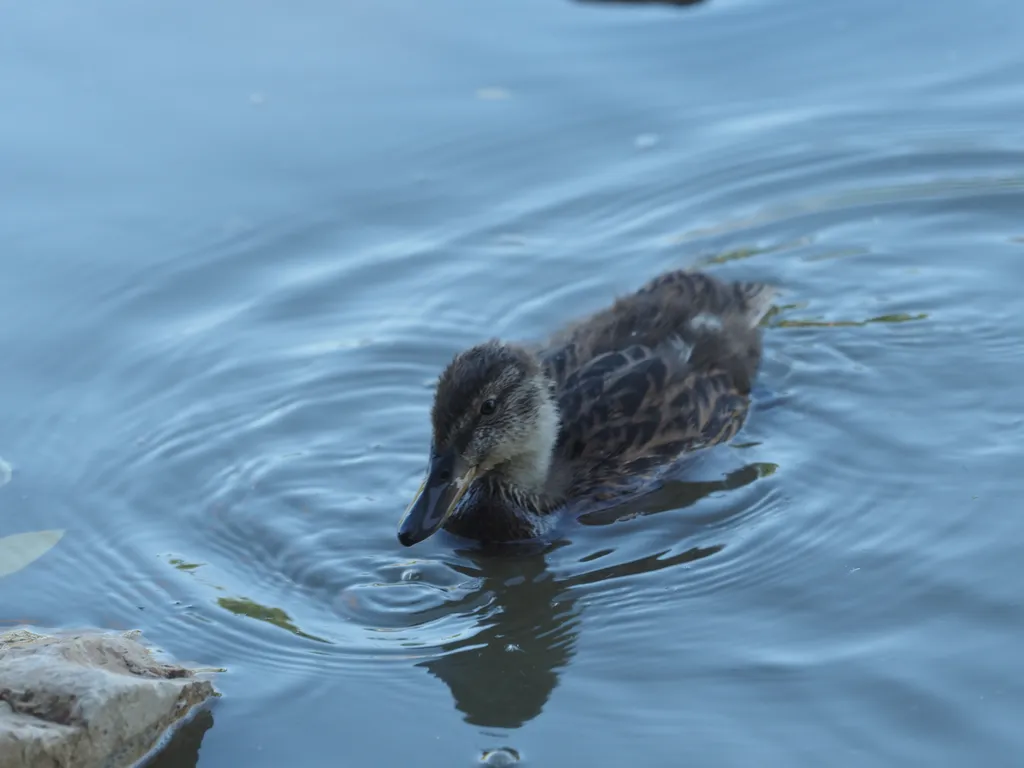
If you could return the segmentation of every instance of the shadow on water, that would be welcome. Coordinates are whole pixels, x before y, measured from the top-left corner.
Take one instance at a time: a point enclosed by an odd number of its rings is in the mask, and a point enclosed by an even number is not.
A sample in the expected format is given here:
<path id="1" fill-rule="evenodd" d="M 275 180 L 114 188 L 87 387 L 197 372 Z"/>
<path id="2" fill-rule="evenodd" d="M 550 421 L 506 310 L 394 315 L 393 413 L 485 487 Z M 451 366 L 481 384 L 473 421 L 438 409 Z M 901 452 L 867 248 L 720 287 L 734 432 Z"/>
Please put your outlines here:
<path id="1" fill-rule="evenodd" d="M 175 731 L 164 747 L 155 755 L 143 764 L 143 768 L 193 768 L 198 765 L 201 744 L 207 732 L 213 727 L 214 721 L 213 715 L 208 707 L 203 707 L 186 723 Z"/>
<path id="2" fill-rule="evenodd" d="M 623 562 L 559 578 L 548 566 L 552 555 L 572 542 L 561 541 L 547 545 L 518 545 L 457 550 L 462 562 L 452 562 L 449 567 L 479 584 L 460 604 L 479 604 L 484 595 L 488 615 L 479 621 L 474 633 L 438 647 L 442 655 L 416 664 L 447 684 L 457 709 L 463 713 L 467 722 L 480 727 L 514 729 L 539 716 L 575 653 L 582 620 L 577 588 L 668 569 L 708 557 L 724 550 L 724 544 L 695 547 L 671 555 L 668 549 Z M 635 517 L 687 507 L 716 492 L 734 490 L 774 472 L 774 465 L 752 464 L 730 473 L 720 481 L 668 483 L 643 501 L 597 512 L 580 521 L 590 525 L 608 525 Z M 580 559 L 586 563 L 604 554 L 606 550 Z"/>

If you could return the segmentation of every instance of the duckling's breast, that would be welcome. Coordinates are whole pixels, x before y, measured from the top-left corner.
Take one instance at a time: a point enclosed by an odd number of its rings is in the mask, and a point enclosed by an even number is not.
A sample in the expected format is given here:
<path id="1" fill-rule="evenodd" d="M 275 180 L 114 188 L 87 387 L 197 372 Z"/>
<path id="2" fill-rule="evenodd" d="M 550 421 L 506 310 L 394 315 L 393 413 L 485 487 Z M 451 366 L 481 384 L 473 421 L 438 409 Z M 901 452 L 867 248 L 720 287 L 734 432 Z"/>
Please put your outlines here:
<path id="1" fill-rule="evenodd" d="M 527 509 L 506 495 L 495 492 L 489 485 L 477 482 L 468 490 L 457 509 L 444 524 L 444 529 L 451 534 L 476 541 L 499 543 L 531 539 L 543 535 L 552 529 L 557 518 L 557 510 L 543 514 Z"/>

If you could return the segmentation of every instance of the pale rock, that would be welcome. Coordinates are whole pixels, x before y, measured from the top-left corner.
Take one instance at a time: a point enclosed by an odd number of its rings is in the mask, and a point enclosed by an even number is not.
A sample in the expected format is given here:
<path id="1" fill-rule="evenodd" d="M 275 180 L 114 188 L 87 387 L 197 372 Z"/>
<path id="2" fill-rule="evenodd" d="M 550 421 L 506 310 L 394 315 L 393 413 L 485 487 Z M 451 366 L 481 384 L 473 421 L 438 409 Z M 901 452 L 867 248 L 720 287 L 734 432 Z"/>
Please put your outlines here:
<path id="1" fill-rule="evenodd" d="M 22 629 L 0 634 L 0 768 L 118 768 L 134 765 L 154 749 L 171 729 L 185 719 L 196 706 L 216 694 L 212 684 L 185 667 L 159 662 L 139 641 L 137 632 L 122 634 L 95 632 L 72 634 L 40 635 Z"/>

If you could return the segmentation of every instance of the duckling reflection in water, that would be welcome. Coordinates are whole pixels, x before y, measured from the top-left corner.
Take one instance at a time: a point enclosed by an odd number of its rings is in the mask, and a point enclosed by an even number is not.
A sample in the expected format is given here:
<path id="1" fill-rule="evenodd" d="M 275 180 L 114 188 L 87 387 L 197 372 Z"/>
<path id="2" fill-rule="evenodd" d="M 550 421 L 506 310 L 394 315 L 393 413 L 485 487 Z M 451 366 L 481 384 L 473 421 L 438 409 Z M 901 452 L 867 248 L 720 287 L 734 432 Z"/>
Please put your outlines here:
<path id="1" fill-rule="evenodd" d="M 432 410 L 432 440 L 426 477 L 400 524 L 398 538 L 405 547 L 415 545 L 441 529 L 482 543 L 504 543 L 540 537 L 553 528 L 560 511 L 569 507 L 606 504 L 649 491 L 688 453 L 732 439 L 744 422 L 761 356 L 760 322 L 770 308 L 775 289 L 762 283 L 720 281 L 706 274 L 680 270 L 659 275 L 633 293 L 556 334 L 542 346 L 488 341 L 459 353 L 440 375 Z"/>

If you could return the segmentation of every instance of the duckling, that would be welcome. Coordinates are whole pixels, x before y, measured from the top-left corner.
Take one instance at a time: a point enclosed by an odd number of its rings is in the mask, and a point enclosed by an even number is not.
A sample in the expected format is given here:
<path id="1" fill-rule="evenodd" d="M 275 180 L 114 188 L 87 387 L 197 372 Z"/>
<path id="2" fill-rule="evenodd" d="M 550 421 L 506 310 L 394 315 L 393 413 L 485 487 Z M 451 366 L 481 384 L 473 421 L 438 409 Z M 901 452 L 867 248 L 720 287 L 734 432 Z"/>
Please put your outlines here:
<path id="1" fill-rule="evenodd" d="M 442 530 L 483 543 L 503 543 L 536 538 L 552 530 L 559 512 L 577 504 L 616 503 L 651 489 L 690 453 L 731 439 L 744 423 L 763 348 L 759 324 L 770 308 L 776 289 L 764 283 L 722 281 L 702 272 L 682 270 L 663 273 L 609 306 L 565 328 L 541 345 L 488 340 L 457 354 L 439 376 L 431 413 L 432 439 L 426 476 L 399 525 L 398 540 L 409 547 Z"/>

